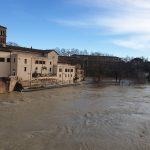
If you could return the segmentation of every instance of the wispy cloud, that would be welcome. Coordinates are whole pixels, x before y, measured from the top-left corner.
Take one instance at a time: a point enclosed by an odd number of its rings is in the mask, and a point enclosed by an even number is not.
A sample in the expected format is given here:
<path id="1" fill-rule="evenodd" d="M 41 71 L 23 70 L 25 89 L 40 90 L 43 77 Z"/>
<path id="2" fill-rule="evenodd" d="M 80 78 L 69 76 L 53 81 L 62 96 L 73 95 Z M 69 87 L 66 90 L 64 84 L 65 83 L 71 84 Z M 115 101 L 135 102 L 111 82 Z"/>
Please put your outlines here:
<path id="1" fill-rule="evenodd" d="M 92 25 L 92 24 L 89 23 L 91 22 L 80 20 L 74 20 L 68 19 L 70 20 L 63 19 L 65 20 L 61 19 L 52 19 L 54 20 L 50 20 L 53 22 L 64 25 L 65 26 L 78 27 L 88 27 Z"/>
<path id="2" fill-rule="evenodd" d="M 150 35 L 142 35 L 140 36 L 135 36 L 129 37 L 125 39 L 119 40 L 113 40 L 112 42 L 116 45 L 123 47 L 130 48 L 137 50 L 137 49 L 144 52 L 144 51 L 148 51 L 150 47 Z"/>
<path id="3" fill-rule="evenodd" d="M 83 1 L 79 0 L 70 0 L 72 3 L 84 6 L 85 7 L 92 7 L 90 6 L 97 7 L 104 7 L 108 8 L 109 6 L 109 8 L 118 9 L 119 7 L 123 9 L 121 10 L 127 10 L 128 8 L 128 11 L 131 7 L 132 11 L 134 9 L 149 9 L 150 7 L 150 1 L 148 0 L 133 0 L 135 1 L 127 0 L 104 0 L 106 1 L 102 0 L 81 0 Z"/>
<path id="4" fill-rule="evenodd" d="M 101 27 L 106 28 L 114 34 L 134 33 L 138 33 L 141 34 L 146 33 L 150 33 L 150 15 L 146 15 L 144 16 L 136 14 L 134 16 L 132 13 L 132 15 L 128 13 L 129 14 L 120 14 L 116 16 L 96 16 L 86 19 L 86 18 L 81 20 L 77 19 L 74 20 L 70 19 L 66 20 L 68 19 L 63 20 L 61 19 L 57 19 L 53 20 L 54 22 L 67 26 L 85 27 Z"/>
<path id="5" fill-rule="evenodd" d="M 96 26 L 103 27 L 104 27 L 112 31 L 112 33 L 117 34 L 134 33 L 138 34 L 137 33 L 141 34 L 146 33 L 150 33 L 150 27 L 149 29 L 150 23 L 150 16 L 148 15 L 142 16 L 144 15 L 134 14 L 127 13 L 125 14 L 120 14 L 116 16 L 112 17 L 107 16 L 105 17 L 96 17 L 93 22 L 94 22 Z"/>
<path id="6" fill-rule="evenodd" d="M 111 42 L 116 45 L 134 49 L 146 49 L 150 48 L 150 0 L 133 0 L 135 1 L 127 0 L 91 0 L 81 0 L 83 1 L 77 0 L 71 0 L 71 2 L 75 5 L 80 5 L 83 7 L 87 7 L 87 9 L 92 9 L 93 7 L 97 10 L 92 13 L 86 14 L 84 19 L 82 18 L 77 19 L 59 20 L 59 19 L 54 21 L 56 22 L 67 26 L 90 27 L 103 28 L 112 35 L 112 34 L 126 36 L 128 33 L 128 37 L 124 40 L 116 39 Z M 103 11 L 103 14 L 99 13 L 102 7 Z M 99 14 L 101 15 L 96 15 Z"/>

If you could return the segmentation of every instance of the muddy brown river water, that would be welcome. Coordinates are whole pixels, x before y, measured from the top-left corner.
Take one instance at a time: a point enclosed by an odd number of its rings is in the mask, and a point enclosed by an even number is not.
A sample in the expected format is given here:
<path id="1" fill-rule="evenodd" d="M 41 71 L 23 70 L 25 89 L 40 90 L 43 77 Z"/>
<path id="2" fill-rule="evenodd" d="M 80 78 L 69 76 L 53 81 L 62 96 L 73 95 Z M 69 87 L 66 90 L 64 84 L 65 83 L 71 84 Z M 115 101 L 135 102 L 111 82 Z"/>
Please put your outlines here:
<path id="1" fill-rule="evenodd" d="M 0 150 L 150 150 L 150 86 L 146 85 L 138 86 L 109 86 L 101 87 L 94 85 L 82 85 L 78 86 L 46 90 L 36 92 L 4 94 L 0 95 Z"/>

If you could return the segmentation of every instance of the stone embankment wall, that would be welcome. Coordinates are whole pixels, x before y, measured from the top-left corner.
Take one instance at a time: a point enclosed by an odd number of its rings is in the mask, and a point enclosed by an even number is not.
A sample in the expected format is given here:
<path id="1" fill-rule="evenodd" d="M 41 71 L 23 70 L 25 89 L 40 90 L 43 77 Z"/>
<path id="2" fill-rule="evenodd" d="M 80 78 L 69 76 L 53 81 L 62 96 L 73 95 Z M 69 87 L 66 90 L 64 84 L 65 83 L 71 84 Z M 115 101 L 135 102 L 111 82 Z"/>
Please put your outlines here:
<path id="1" fill-rule="evenodd" d="M 0 80 L 0 93 L 6 93 L 8 88 L 7 89 L 7 84 L 3 78 L 1 79 Z"/>
<path id="2" fill-rule="evenodd" d="M 58 83 L 57 79 L 55 78 L 38 78 L 37 80 L 27 81 L 23 81 L 19 82 L 24 88 L 33 87 L 41 87 L 41 86 L 45 87 L 49 85 L 53 85 Z"/>
<path id="3" fill-rule="evenodd" d="M 0 78 L 0 94 L 4 93 L 11 92 L 13 91 L 16 84 L 17 80 L 12 78 Z"/>

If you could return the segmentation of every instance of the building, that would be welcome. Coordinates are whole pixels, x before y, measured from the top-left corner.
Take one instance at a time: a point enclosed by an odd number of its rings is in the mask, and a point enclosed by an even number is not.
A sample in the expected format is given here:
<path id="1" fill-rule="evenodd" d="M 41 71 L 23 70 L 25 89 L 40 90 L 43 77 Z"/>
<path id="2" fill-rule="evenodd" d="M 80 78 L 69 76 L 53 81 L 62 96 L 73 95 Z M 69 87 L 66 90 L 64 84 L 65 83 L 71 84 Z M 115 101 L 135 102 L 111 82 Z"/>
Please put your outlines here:
<path id="1" fill-rule="evenodd" d="M 0 26 L 0 46 L 1 46 L 5 47 L 6 45 L 6 32 L 7 28 L 3 26 Z"/>
<path id="2" fill-rule="evenodd" d="M 115 71 L 116 68 L 120 67 L 120 66 L 123 62 L 121 58 L 113 56 L 102 56 L 86 55 L 73 55 L 71 56 L 59 56 L 58 60 L 60 64 L 61 63 L 68 63 L 72 65 L 80 64 L 82 69 L 85 71 L 85 76 L 93 76 L 99 72 L 103 71 L 104 72 L 109 72 L 107 71 L 111 72 Z"/>
<path id="3" fill-rule="evenodd" d="M 75 76 L 75 66 L 70 65 L 66 64 L 58 64 L 58 55 L 56 51 L 54 50 L 41 50 L 29 48 L 17 47 L 11 46 L 7 46 L 5 47 L 1 47 L 0 50 L 0 77 L 8 77 L 12 76 L 17 78 L 18 81 L 22 82 L 26 82 L 36 80 L 52 78 L 58 83 L 73 83 L 73 80 Z M 60 73 L 63 76 L 61 77 L 60 78 Z M 61 69 L 61 73 L 60 72 Z"/>
<path id="4" fill-rule="evenodd" d="M 73 83 L 75 76 L 75 66 L 74 66 L 67 64 L 59 64 L 58 61 L 58 56 L 59 54 L 54 50 L 43 50 L 23 47 L 6 45 L 6 29 L 7 28 L 0 26 L 1 41 L 0 52 L 0 76 L 1 82 L 2 82 L 4 78 L 13 78 L 13 79 L 24 87 L 41 86 L 45 86 L 51 84 L 66 84 Z"/>
<path id="5" fill-rule="evenodd" d="M 57 74 L 58 72 L 57 77 L 60 83 L 61 81 L 63 85 L 65 83 L 67 82 L 68 83 L 73 83 L 75 76 L 75 66 L 72 66 L 68 64 L 58 64 L 57 69 Z"/>

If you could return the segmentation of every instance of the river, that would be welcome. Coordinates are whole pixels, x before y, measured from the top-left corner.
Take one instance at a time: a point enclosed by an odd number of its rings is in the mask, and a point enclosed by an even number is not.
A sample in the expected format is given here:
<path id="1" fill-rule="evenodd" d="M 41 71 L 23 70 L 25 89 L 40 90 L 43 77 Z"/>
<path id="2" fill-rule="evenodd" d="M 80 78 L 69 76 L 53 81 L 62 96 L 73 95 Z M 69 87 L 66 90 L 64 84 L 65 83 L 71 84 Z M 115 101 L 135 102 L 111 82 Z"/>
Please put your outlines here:
<path id="1" fill-rule="evenodd" d="M 149 150 L 150 148 L 150 86 L 146 85 L 136 86 L 116 86 L 112 85 L 108 86 L 84 85 L 79 85 L 79 86 L 60 88 L 33 92 L 21 93 L 14 92 L 9 94 L 0 94 L 0 150 Z"/>

